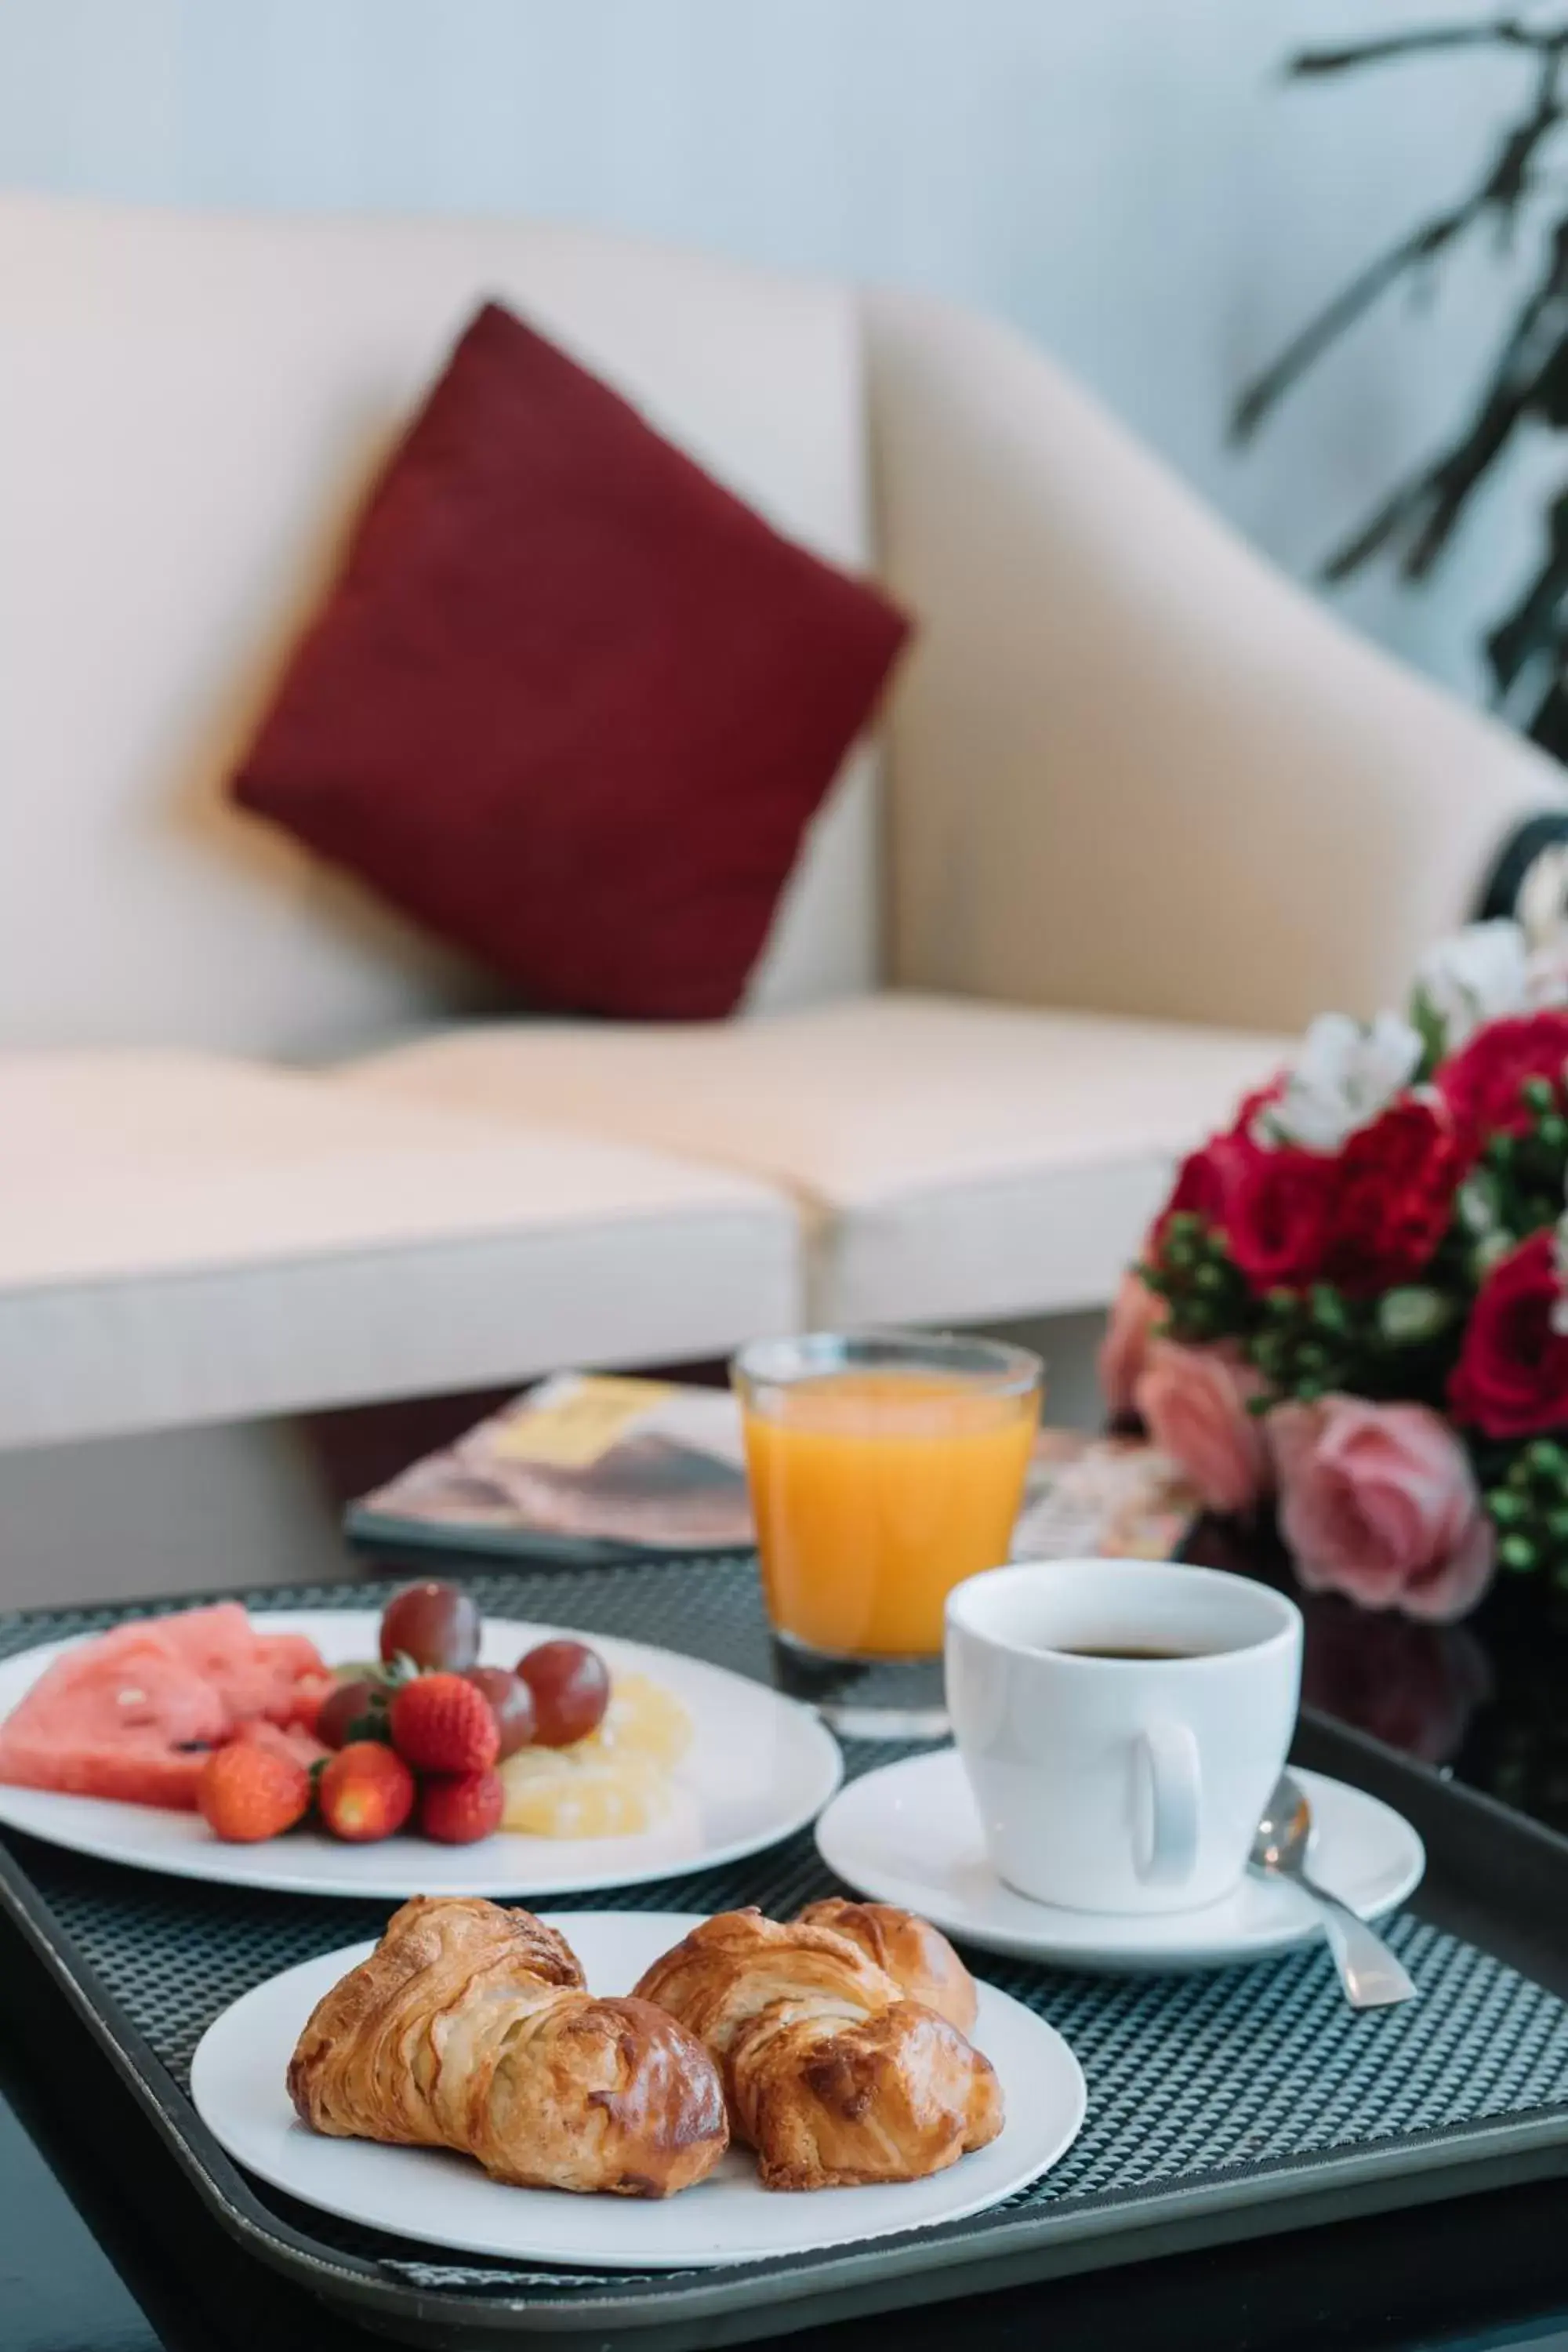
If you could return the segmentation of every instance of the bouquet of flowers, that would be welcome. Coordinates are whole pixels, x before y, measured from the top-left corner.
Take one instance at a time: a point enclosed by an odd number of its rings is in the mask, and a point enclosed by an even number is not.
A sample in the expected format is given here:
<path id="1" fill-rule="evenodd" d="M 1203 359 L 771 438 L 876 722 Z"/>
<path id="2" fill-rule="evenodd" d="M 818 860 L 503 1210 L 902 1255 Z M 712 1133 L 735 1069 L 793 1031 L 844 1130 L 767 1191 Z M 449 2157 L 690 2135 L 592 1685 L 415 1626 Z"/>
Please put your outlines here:
<path id="1" fill-rule="evenodd" d="M 1419 971 L 1408 1015 L 1384 1013 L 1369 1026 L 1328 1015 L 1310 1029 L 1294 1064 L 1242 1102 L 1233 1125 L 1189 1156 L 1117 1299 L 1100 1361 L 1111 1410 L 1137 1413 L 1215 1511 L 1236 1514 L 1276 1496 L 1280 1530 L 1304 1584 L 1427 1619 L 1454 1619 L 1479 1601 L 1497 1567 L 1568 1580 L 1568 943 L 1533 949 L 1517 923 L 1477 924 L 1433 950 Z"/>

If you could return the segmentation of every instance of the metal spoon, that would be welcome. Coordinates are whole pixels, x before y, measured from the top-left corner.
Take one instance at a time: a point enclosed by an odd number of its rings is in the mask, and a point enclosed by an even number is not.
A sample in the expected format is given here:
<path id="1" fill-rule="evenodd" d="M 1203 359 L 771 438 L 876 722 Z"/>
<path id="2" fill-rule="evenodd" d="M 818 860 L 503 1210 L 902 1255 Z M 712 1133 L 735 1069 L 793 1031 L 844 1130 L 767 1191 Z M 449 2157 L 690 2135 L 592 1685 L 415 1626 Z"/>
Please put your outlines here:
<path id="1" fill-rule="evenodd" d="M 1390 1948 L 1356 1913 L 1316 1882 L 1305 1867 L 1311 1826 L 1310 1808 L 1305 1791 L 1288 1771 L 1278 1780 L 1254 1838 L 1249 1859 L 1252 1867 L 1264 1874 L 1289 1879 L 1302 1888 L 1319 1907 L 1326 1937 L 1347 2000 L 1358 2010 L 1394 2004 L 1415 1996 L 1417 1987 Z"/>

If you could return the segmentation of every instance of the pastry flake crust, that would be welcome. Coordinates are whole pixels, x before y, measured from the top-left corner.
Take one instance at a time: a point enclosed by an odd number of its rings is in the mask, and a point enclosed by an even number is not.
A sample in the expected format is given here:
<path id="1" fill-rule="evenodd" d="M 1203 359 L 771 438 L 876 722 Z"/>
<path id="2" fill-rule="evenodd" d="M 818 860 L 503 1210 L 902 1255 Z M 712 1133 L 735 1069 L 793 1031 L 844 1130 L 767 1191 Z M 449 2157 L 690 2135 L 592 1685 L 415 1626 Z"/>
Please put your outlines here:
<path id="1" fill-rule="evenodd" d="M 495 2179 L 516 2185 L 647 2197 L 670 2196 L 705 2178 L 724 2153 L 729 2135 L 721 2077 L 710 2053 L 669 2014 L 640 2000 L 595 2000 L 570 1948 L 531 1914 L 476 1899 L 416 1897 L 394 1915 L 374 1953 L 328 1990 L 306 2024 L 288 2069 L 288 2091 L 303 2122 L 325 2135 L 455 2149 L 474 2156 Z"/>
<path id="2" fill-rule="evenodd" d="M 922 1917 L 890 1905 L 832 1896 L 808 1906 L 797 1915 L 798 1923 L 827 1927 L 852 1941 L 872 1960 L 897 1981 L 907 1997 L 932 2010 L 967 2036 L 976 2022 L 977 1999 L 973 1979 L 948 1938 Z"/>
<path id="3" fill-rule="evenodd" d="M 710 2049 L 721 2068 L 732 2133 L 755 2150 L 764 2187 L 804 2189 L 911 2180 L 935 2173 L 995 2137 L 1003 2126 L 1003 2099 L 993 2068 L 948 2019 L 906 1995 L 898 1979 L 846 1935 L 810 1921 L 782 1925 L 750 1910 L 715 1916 L 653 1964 L 637 1987 L 637 1997 L 665 2008 Z"/>

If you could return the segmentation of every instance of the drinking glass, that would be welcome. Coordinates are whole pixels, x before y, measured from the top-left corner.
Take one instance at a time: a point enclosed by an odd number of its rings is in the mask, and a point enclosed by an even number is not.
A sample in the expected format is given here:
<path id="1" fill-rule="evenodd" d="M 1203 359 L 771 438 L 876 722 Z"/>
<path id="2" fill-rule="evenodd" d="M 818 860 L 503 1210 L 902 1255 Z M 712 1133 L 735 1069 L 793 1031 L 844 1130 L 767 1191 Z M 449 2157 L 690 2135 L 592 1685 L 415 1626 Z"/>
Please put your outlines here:
<path id="1" fill-rule="evenodd" d="M 948 1728 L 941 1694 L 944 1602 L 954 1584 L 1007 1559 L 1040 1408 L 1042 1361 L 1022 1348 L 958 1336 L 877 1332 L 818 1333 L 752 1343 L 734 1358 L 731 1375 L 742 1406 L 749 1481 L 779 1686 L 815 1704 L 836 1728 L 858 1738 L 938 1738 Z"/>

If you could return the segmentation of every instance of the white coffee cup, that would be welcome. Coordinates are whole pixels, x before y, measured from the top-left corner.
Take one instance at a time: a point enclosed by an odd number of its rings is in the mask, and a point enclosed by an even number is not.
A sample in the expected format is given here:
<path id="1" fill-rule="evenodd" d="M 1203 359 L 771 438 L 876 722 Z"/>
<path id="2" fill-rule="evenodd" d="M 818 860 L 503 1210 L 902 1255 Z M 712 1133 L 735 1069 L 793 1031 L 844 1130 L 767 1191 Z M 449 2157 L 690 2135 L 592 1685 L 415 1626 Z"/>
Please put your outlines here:
<path id="1" fill-rule="evenodd" d="M 1196 1907 L 1221 1899 L 1239 1883 L 1257 1824 L 1287 1755 L 1298 1709 L 1302 1634 L 1300 1613 L 1286 1596 L 1242 1577 L 1176 1563 L 1096 1559 L 1019 1564 L 971 1578 L 951 1592 L 946 1608 L 946 1698 L 956 1739 L 996 1871 L 1017 1892 L 1040 1902 L 1091 1912 L 1145 1913 Z M 1177 1654 L 1090 1655 L 1117 1651 Z"/>

